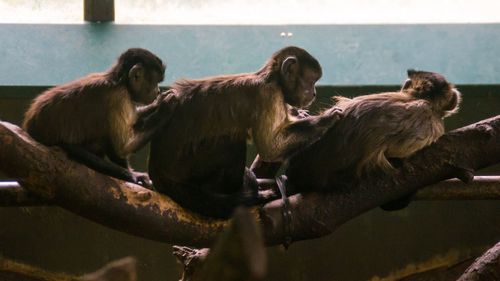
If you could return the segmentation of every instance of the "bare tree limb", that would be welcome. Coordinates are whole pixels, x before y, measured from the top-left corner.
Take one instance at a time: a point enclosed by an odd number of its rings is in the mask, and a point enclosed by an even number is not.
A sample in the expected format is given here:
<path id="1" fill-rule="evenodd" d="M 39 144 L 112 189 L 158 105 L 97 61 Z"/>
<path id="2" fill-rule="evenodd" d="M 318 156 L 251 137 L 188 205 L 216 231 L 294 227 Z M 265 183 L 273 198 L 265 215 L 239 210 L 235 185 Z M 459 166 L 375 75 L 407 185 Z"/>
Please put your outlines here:
<path id="1" fill-rule="evenodd" d="M 56 148 L 48 148 L 36 142 L 17 126 L 4 122 L 0 122 L 0 169 L 8 175 L 17 179 L 21 182 L 22 186 L 35 195 L 84 217 L 113 228 L 149 239 L 185 245 L 209 245 L 226 224 L 226 222 L 203 218 L 195 214 L 185 211 L 169 198 L 136 185 L 124 182 L 101 174 L 68 159 L 64 152 Z"/>
<path id="2" fill-rule="evenodd" d="M 363 181 L 343 189 L 335 189 L 327 194 L 311 193 L 294 195 L 290 197 L 291 204 L 290 208 L 293 215 L 290 226 L 284 227 L 282 216 L 281 202 L 275 200 L 264 207 L 261 213 L 266 241 L 271 244 L 276 244 L 282 242 L 284 237 L 289 236 L 294 241 L 314 238 L 327 235 L 345 222 L 366 211 L 416 191 L 430 184 L 458 176 L 463 176 L 465 171 L 472 171 L 495 164 L 500 162 L 500 115 L 447 133 L 434 144 L 420 151 L 413 156 L 403 161 L 401 169 L 392 176 L 383 176 Z M 313 163 L 313 167 L 317 165 L 328 165 L 328 163 Z"/>
<path id="3" fill-rule="evenodd" d="M 267 258 L 261 233 L 259 226 L 252 215 L 244 208 L 241 207 L 236 210 L 231 223 L 227 230 L 223 232 L 217 242 L 211 250 L 205 249 L 200 250 L 176 246 L 174 248 L 174 254 L 184 266 L 184 271 L 181 281 L 252 281 L 263 280 L 267 271 Z"/>
<path id="4" fill-rule="evenodd" d="M 138 186 L 107 177 L 71 161 L 60 151 L 42 146 L 34 141 L 19 128 L 9 123 L 0 122 L 0 170 L 21 182 L 22 186 L 37 196 L 82 216 L 111 227 L 143 237 L 169 243 L 202 247 L 211 245 L 218 233 L 226 226 L 227 222 L 205 218 L 182 209 L 168 198 Z M 294 195 L 290 197 L 292 216 L 290 225 L 284 224 L 281 200 L 275 200 L 260 208 L 253 208 L 252 213 L 261 221 L 266 244 L 280 244 L 288 236 L 294 241 L 319 237 L 330 234 L 341 224 L 370 209 L 413 192 L 432 183 L 462 175 L 464 171 L 476 170 L 500 162 L 500 115 L 448 133 L 431 146 L 404 161 L 401 169 L 392 177 L 384 176 L 357 184 L 343 190 L 334 190 L 328 194 L 311 193 Z"/>
<path id="5" fill-rule="evenodd" d="M 450 179 L 433 184 L 423 188 L 417 192 L 412 200 L 418 201 L 460 200 L 500 200 L 500 176 L 475 176 L 473 182 L 467 184 L 455 179 Z M 21 186 L 18 182 L 11 181 L 0 182 L 0 207 L 21 207 L 44 206 L 54 205 L 53 202 L 40 198 L 34 195 Z"/>
<path id="6" fill-rule="evenodd" d="M 0 257 L 0 280 L 5 281 L 118 281 L 137 281 L 137 277 L 136 262 L 135 258 L 127 257 L 108 263 L 102 268 L 95 272 L 87 274 L 81 277 L 64 273 L 54 272 L 49 271 L 33 266 L 21 263 L 4 257 Z"/>
<path id="7" fill-rule="evenodd" d="M 474 262 L 464 273 L 457 281 L 495 281 L 500 280 L 500 242 L 499 242 L 480 257 L 474 261 Z"/>

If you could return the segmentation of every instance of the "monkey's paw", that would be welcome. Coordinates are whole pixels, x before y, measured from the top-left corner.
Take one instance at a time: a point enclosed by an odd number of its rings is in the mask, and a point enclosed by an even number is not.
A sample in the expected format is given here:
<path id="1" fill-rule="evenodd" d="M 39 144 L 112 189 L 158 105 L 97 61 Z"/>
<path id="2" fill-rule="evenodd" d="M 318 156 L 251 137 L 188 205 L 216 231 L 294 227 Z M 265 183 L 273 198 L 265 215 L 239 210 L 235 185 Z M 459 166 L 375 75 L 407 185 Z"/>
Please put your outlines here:
<path id="1" fill-rule="evenodd" d="M 147 188 L 151 188 L 153 185 L 151 180 L 148 174 L 147 173 L 137 172 L 132 172 L 132 174 L 133 182 Z"/>
<path id="2" fill-rule="evenodd" d="M 166 112 L 173 112 L 179 103 L 179 99 L 176 94 L 177 93 L 173 90 L 169 90 L 169 91 L 161 93 L 160 96 L 159 100 L 158 100 L 160 104 L 160 110 Z"/>
<path id="3" fill-rule="evenodd" d="M 341 108 L 335 107 L 331 107 L 333 108 L 330 108 L 323 113 L 323 116 L 325 116 L 329 122 L 328 122 L 330 126 L 334 124 L 335 123 L 343 117 L 343 111 Z"/>

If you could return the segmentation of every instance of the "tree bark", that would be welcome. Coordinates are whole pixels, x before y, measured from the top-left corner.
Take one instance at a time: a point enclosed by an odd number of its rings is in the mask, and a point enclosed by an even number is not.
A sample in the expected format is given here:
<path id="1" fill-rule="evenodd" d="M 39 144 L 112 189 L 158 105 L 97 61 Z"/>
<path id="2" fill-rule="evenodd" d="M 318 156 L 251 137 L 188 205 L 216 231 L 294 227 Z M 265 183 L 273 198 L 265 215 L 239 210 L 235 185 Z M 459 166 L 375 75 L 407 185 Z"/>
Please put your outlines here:
<path id="1" fill-rule="evenodd" d="M 69 160 L 64 153 L 55 148 L 48 148 L 35 142 L 20 129 L 12 124 L 0 122 L 0 170 L 21 182 L 22 186 L 35 195 L 75 213 L 105 225 L 139 236 L 169 243 L 202 247 L 210 246 L 217 235 L 227 224 L 227 222 L 203 217 L 184 210 L 167 197 L 139 186 L 111 178 L 100 174 Z M 252 213 L 263 226 L 264 239 L 268 245 L 280 244 L 289 239 L 293 241 L 315 238 L 328 235 L 345 222 L 368 210 L 417 190 L 430 184 L 456 176 L 465 177 L 469 175 L 463 171 L 479 169 L 500 162 L 500 115 L 445 134 L 435 143 L 403 161 L 402 168 L 391 177 L 385 176 L 361 182 L 344 190 L 335 190 L 327 194 L 310 193 L 291 196 L 290 201 L 291 218 L 289 224 L 283 219 L 282 200 L 275 200 L 261 207 L 252 208 Z"/>
<path id="2" fill-rule="evenodd" d="M 474 261 L 474 262 L 464 273 L 457 281 L 495 281 L 500 280 L 500 242 L 499 242 L 480 257 Z"/>
<path id="3" fill-rule="evenodd" d="M 261 233 L 260 227 L 248 210 L 240 207 L 236 210 L 232 221 L 227 230 L 223 232 L 217 242 L 211 250 L 207 249 L 193 249 L 185 247 L 174 246 L 174 254 L 184 266 L 184 270 L 183 275 L 180 281 L 256 281 L 264 279 L 267 271 L 267 257 Z"/>
<path id="4" fill-rule="evenodd" d="M 500 176 L 475 176 L 473 182 L 467 184 L 457 179 L 451 179 L 439 182 L 420 189 L 413 197 L 413 201 L 428 201 L 451 200 L 500 200 Z M 41 198 L 28 191 L 17 182 L 13 181 L 0 182 L 0 207 L 23 207 L 46 206 L 54 205 L 54 202 Z"/>
<path id="5" fill-rule="evenodd" d="M 80 277 L 64 273 L 54 272 L 49 271 L 33 266 L 14 261 L 0 256 L 0 280 L 5 281 L 114 281 L 118 280 L 123 281 L 137 281 L 137 277 L 136 262 L 135 258 L 127 257 L 109 263 L 97 271 Z"/>
<path id="6" fill-rule="evenodd" d="M 182 209 L 177 204 L 167 197 L 134 184 L 129 183 L 106 176 L 92 170 L 67 158 L 64 152 L 57 148 L 48 148 L 36 142 L 17 126 L 4 122 L 0 122 L 0 170 L 19 181 L 23 187 L 38 197 L 51 202 L 70 211 L 99 223 L 118 230 L 153 240 L 184 245 L 210 245 L 216 235 L 223 229 L 227 222 L 208 219 Z"/>

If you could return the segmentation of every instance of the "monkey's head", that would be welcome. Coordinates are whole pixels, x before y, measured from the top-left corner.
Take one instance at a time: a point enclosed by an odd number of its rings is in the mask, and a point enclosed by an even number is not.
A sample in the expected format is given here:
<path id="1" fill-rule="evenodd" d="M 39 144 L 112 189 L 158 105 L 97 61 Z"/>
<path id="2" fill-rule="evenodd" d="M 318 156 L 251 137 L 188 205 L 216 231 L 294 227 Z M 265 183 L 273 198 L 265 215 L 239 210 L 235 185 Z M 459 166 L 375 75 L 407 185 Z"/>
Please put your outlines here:
<path id="1" fill-rule="evenodd" d="M 314 100 L 316 95 L 315 83 L 322 77 L 322 70 L 318 61 L 305 50 L 294 46 L 290 46 L 282 49 L 273 54 L 273 55 L 266 65 L 271 67 L 270 72 L 270 76 L 277 80 L 282 89 L 285 101 L 288 104 L 300 108 L 308 107 Z"/>
<path id="2" fill-rule="evenodd" d="M 461 100 L 461 95 L 454 85 L 448 82 L 441 74 L 432 72 L 420 71 L 410 69 L 406 72 L 408 73 L 408 78 L 405 82 L 401 90 L 402 92 L 419 99 L 424 99 L 429 101 L 433 109 L 444 117 L 448 116 L 457 112 L 459 104 Z"/>
<path id="3" fill-rule="evenodd" d="M 142 104 L 149 104 L 156 98 L 160 91 L 158 85 L 164 78 L 165 68 L 166 68 L 161 59 L 149 51 L 141 48 L 131 48 L 121 54 L 114 66 L 109 71 L 111 79 L 117 84 L 124 84 L 127 88 L 133 101 Z"/>

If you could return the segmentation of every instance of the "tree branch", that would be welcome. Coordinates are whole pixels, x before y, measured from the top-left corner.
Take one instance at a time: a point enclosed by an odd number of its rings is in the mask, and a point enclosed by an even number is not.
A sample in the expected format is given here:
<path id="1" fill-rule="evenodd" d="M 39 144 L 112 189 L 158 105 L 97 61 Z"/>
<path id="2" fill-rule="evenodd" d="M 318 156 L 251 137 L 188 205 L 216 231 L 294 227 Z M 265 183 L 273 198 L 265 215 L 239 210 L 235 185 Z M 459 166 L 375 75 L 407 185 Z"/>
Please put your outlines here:
<path id="1" fill-rule="evenodd" d="M 37 267 L 22 263 L 0 256 L 0 280 L 5 281 L 89 281 L 114 281 L 118 280 L 123 281 L 133 281 L 137 280 L 136 259 L 131 257 L 126 257 L 109 263 L 97 271 L 80 277 L 64 273 L 54 272 L 48 271 Z"/>
<path id="2" fill-rule="evenodd" d="M 68 159 L 64 152 L 59 149 L 46 147 L 36 142 L 17 126 L 4 122 L 0 122 L 0 170 L 19 181 L 23 187 L 35 195 L 79 215 L 112 228 L 149 239 L 184 245 L 210 245 L 214 238 L 225 226 L 227 222 L 204 218 L 184 210 L 167 197 L 134 184 L 124 182 L 101 174 Z"/>
<path id="3" fill-rule="evenodd" d="M 428 201 L 451 200 L 500 200 L 500 176 L 475 176 L 473 182 L 467 184 L 455 179 L 450 179 L 433 184 L 423 188 L 417 192 L 413 198 L 414 201 Z M 18 182 L 11 181 L 0 182 L 0 207 L 23 207 L 46 206 L 54 205 L 55 203 L 38 197 L 21 186 Z"/>
<path id="4" fill-rule="evenodd" d="M 145 189 L 139 186 L 110 178 L 69 160 L 64 153 L 55 148 L 48 148 L 35 142 L 20 129 L 12 124 L 0 122 L 0 170 L 21 182 L 22 186 L 37 196 L 75 213 L 113 228 L 143 237 L 169 243 L 202 247 L 210 246 L 217 235 L 227 224 L 227 222 L 205 218 L 182 209 L 166 196 Z M 403 161 L 402 168 L 392 177 L 384 176 L 357 184 L 343 190 L 334 190 L 328 194 L 298 194 L 290 197 L 292 216 L 290 225 L 285 226 L 282 214 L 282 200 L 275 200 L 259 208 L 254 208 L 251 213 L 257 217 L 263 227 L 266 244 L 281 244 L 287 236 L 294 241 L 319 237 L 329 234 L 346 221 L 370 209 L 415 191 L 430 184 L 459 175 L 462 170 L 475 170 L 500 162 L 500 115 L 446 134 L 434 144 Z"/>
<path id="5" fill-rule="evenodd" d="M 493 281 L 500 280 L 500 242 L 499 242 L 480 257 L 474 261 L 474 262 L 464 273 L 457 281 Z"/>

